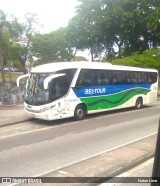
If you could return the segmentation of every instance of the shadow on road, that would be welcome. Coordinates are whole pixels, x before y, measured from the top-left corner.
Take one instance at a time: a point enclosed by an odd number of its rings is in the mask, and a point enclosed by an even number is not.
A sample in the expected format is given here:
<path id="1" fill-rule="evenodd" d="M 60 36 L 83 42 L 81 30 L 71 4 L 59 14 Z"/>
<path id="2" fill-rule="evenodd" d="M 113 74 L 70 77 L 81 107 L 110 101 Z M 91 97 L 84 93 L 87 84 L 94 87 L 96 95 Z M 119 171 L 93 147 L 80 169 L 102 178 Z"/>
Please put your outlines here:
<path id="1" fill-rule="evenodd" d="M 82 122 L 80 121 L 75 121 L 74 118 L 66 118 L 58 120 L 49 121 L 38 119 L 37 120 L 36 118 L 32 120 L 32 123 L 39 124 L 37 125 L 50 126 L 63 125 L 71 123 L 75 123 L 76 124 L 78 122 Z M 110 111 L 106 111 L 92 114 L 88 114 L 84 120 L 81 121 L 86 121 L 96 118 L 102 117 L 108 115 L 106 116 L 110 116 L 114 114 L 124 113 L 129 111 L 133 111 L 135 110 L 136 112 L 135 108 L 126 108 L 122 109 L 119 109 Z M 150 108 L 154 106 L 144 106 L 144 107 L 139 110 L 141 110 L 146 108 Z"/>

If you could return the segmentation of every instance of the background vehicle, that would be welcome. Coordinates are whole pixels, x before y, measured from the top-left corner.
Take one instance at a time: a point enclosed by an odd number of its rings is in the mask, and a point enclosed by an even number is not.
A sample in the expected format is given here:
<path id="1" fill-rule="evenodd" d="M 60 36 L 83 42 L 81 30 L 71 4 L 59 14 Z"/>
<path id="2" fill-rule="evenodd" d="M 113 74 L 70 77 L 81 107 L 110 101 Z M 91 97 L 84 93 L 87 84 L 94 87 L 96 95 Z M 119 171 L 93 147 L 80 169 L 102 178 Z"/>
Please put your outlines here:
<path id="1" fill-rule="evenodd" d="M 47 120 L 51 120 L 70 117 L 73 117 L 77 120 L 83 119 L 87 114 L 109 110 L 131 107 L 141 108 L 144 104 L 148 104 L 156 101 L 158 88 L 158 71 L 156 70 L 114 65 L 105 63 L 77 62 L 64 62 L 62 63 L 54 63 L 38 66 L 32 69 L 30 74 L 28 74 L 29 78 L 26 87 L 26 92 L 24 105 L 27 112 L 30 116 Z"/>
<path id="2" fill-rule="evenodd" d="M 9 71 L 9 68 L 8 67 L 4 67 L 4 71 Z"/>

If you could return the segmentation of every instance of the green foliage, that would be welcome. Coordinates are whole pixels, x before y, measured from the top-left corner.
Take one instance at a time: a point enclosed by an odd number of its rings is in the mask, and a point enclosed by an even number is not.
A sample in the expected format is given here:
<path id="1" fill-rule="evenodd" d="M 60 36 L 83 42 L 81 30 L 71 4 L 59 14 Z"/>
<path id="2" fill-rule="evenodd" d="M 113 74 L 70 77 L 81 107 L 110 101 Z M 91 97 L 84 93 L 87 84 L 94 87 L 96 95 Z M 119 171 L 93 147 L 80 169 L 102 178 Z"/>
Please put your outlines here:
<path id="1" fill-rule="evenodd" d="M 0 65 L 1 71 L 2 81 L 5 81 L 4 70 L 4 65 L 6 65 L 8 57 L 9 51 L 9 47 L 13 38 L 15 35 L 13 31 L 13 24 L 14 20 L 7 21 L 9 20 L 7 20 L 7 16 L 1 9 L 0 12 Z"/>
<path id="2" fill-rule="evenodd" d="M 157 69 L 160 73 L 160 49 L 149 49 L 151 50 L 147 50 L 142 53 L 143 54 L 136 53 L 131 56 L 125 57 L 122 59 L 117 59 L 112 62 L 114 64 L 130 66 L 141 67 L 148 68 L 152 68 Z"/>
<path id="3" fill-rule="evenodd" d="M 100 31 L 99 21 L 101 20 L 100 17 L 99 13 L 100 11 L 99 1 L 92 0 L 88 0 L 82 1 L 84 0 L 78 0 L 82 3 L 78 6 L 76 15 L 70 20 L 68 27 L 68 36 L 71 40 L 72 45 L 77 49 L 86 50 L 84 49 L 89 49 L 93 60 L 93 56 L 96 56 L 102 52 L 104 48 L 103 45 L 100 44 L 100 39 L 99 41 L 100 35 Z"/>
<path id="4" fill-rule="evenodd" d="M 160 15 L 160 0 L 124 0 L 85 0 L 79 0 L 80 4 L 77 8 L 77 11 L 75 17 L 73 17 L 68 26 L 70 31 L 70 34 L 73 39 L 73 43 L 76 48 L 84 50 L 85 49 L 90 49 L 92 54 L 96 54 L 101 52 L 105 52 L 107 57 L 110 61 L 115 57 L 114 46 L 118 47 L 118 58 L 128 56 L 138 51 L 142 53 L 145 49 L 156 48 L 160 43 L 160 23 L 159 19 Z"/>
<path id="5" fill-rule="evenodd" d="M 67 33 L 65 28 L 61 28 L 48 34 L 39 34 L 32 38 L 32 50 L 37 58 L 39 63 L 55 62 L 64 61 L 71 61 L 72 59 L 75 55 L 75 50 L 71 45 L 67 37 L 66 33 Z"/>
<path id="6" fill-rule="evenodd" d="M 10 57 L 15 60 L 19 60 L 21 63 L 22 68 L 23 66 L 24 72 L 25 74 L 26 72 L 26 62 L 30 63 L 31 62 L 34 55 L 31 49 L 32 43 L 32 38 L 37 32 L 35 27 L 38 26 L 38 19 L 36 14 L 31 13 L 27 13 L 25 16 L 25 22 L 23 23 L 17 23 L 16 26 L 16 30 L 18 35 L 14 41 L 13 41 L 11 46 L 10 47 Z"/>
<path id="7" fill-rule="evenodd" d="M 26 61 L 28 61 L 33 57 L 32 52 L 30 49 L 31 45 L 31 41 L 30 39 L 33 34 L 35 34 L 35 30 L 34 25 L 37 24 L 36 15 L 30 13 L 26 14 L 25 18 L 26 22 L 24 23 L 19 23 L 17 19 L 18 18 L 16 18 L 12 16 L 8 17 L 4 12 L 0 10 L 0 63 L 2 71 L 2 81 L 5 81 L 4 70 L 3 72 L 4 65 L 9 66 L 9 61 L 17 60 L 20 61 L 21 65 L 24 69 L 24 73 L 25 71 L 25 67 Z"/>
<path id="8" fill-rule="evenodd" d="M 5 75 L 5 78 L 7 82 L 9 82 L 11 77 L 12 82 L 16 83 L 17 78 L 21 75 L 23 74 L 21 73 L 9 73 L 11 74 L 7 73 L 3 74 Z M 0 73 L 0 82 L 2 79 L 2 77 Z"/>
<path id="9" fill-rule="evenodd" d="M 12 61 L 12 65 L 14 68 L 18 68 L 22 66 L 21 65 L 20 61 L 16 60 L 12 60 L 11 63 Z"/>
<path id="10" fill-rule="evenodd" d="M 71 60 L 74 61 L 88 61 L 85 57 L 81 56 L 76 56 Z"/>

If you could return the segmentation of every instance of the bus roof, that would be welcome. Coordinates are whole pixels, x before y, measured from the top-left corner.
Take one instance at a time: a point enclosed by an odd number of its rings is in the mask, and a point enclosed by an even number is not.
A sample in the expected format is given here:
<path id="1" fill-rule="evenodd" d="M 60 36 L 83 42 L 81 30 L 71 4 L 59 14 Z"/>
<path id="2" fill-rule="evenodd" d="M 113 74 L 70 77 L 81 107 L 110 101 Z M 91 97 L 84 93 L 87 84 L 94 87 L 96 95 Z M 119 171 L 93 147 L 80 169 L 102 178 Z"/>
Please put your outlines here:
<path id="1" fill-rule="evenodd" d="M 117 65 L 112 65 L 111 63 L 93 62 L 84 62 L 80 61 L 82 62 L 56 62 L 40 65 L 36 67 L 34 67 L 31 71 L 31 73 L 49 73 L 60 70 L 74 68 L 78 68 L 95 69 L 100 69 L 117 70 L 132 71 L 136 71 L 153 72 L 158 72 L 157 70 L 153 69 L 142 68 L 136 67 L 125 66 Z"/>

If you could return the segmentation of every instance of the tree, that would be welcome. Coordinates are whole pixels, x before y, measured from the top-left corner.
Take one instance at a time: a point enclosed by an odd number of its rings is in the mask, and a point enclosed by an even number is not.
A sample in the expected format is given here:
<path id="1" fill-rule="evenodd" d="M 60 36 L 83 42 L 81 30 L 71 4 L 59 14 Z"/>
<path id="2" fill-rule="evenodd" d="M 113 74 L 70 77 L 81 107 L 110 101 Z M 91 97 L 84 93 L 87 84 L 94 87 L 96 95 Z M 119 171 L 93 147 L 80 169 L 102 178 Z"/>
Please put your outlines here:
<path id="1" fill-rule="evenodd" d="M 15 31 L 17 34 L 17 38 L 16 36 L 12 43 L 12 44 L 10 47 L 10 58 L 14 59 L 15 60 L 19 60 L 24 70 L 24 73 L 26 73 L 26 62 L 28 62 L 33 59 L 32 58 L 34 55 L 31 49 L 32 45 L 32 38 L 37 32 L 36 26 L 38 26 L 39 25 L 37 16 L 36 14 L 28 13 L 25 16 L 25 23 L 18 23 L 18 21 L 16 22 L 14 26 L 15 26 Z"/>
<path id="2" fill-rule="evenodd" d="M 6 55 L 6 52 L 7 44 L 5 40 L 4 32 L 6 28 L 7 23 L 6 18 L 6 17 L 5 13 L 1 10 L 0 11 L 0 64 L 2 77 L 2 81 L 5 81 L 4 70 L 4 59 Z"/>
<path id="3" fill-rule="evenodd" d="M 0 11 L 0 62 L 2 78 L 2 81 L 5 81 L 4 70 L 4 65 L 6 65 L 9 57 L 10 45 L 11 45 L 13 40 L 16 36 L 17 32 L 16 34 L 14 27 L 15 29 L 15 25 L 16 19 L 12 16 L 11 18 L 10 16 L 10 21 L 7 20 L 7 16 L 1 9 Z"/>
<path id="4" fill-rule="evenodd" d="M 90 49 L 91 53 L 94 54 L 98 53 L 105 52 L 109 59 L 114 58 L 116 54 L 114 50 L 115 47 L 118 48 L 118 58 L 130 55 L 138 50 L 141 54 L 145 50 L 151 48 L 156 48 L 160 43 L 160 23 L 159 19 L 160 15 L 160 0 L 132 0 L 134 1 L 126 0 L 79 0 L 80 4 L 77 8 L 76 14 L 71 20 L 68 26 L 70 36 L 73 40 L 72 42 L 75 47 L 82 50 L 86 49 Z"/>
<path id="5" fill-rule="evenodd" d="M 81 56 L 76 56 L 71 60 L 74 61 L 88 61 L 85 57 Z"/>
<path id="6" fill-rule="evenodd" d="M 149 49 L 145 51 L 141 54 L 140 55 L 138 51 L 138 53 L 134 53 L 133 55 L 125 57 L 122 59 L 117 59 L 113 61 L 113 64 L 123 65 L 128 66 L 132 66 L 148 68 L 152 68 L 157 69 L 160 73 L 160 62 L 159 64 L 160 58 L 160 49 Z"/>
<path id="7" fill-rule="evenodd" d="M 37 57 L 39 62 L 42 63 L 52 62 L 67 61 L 71 61 L 74 57 L 76 53 L 76 50 L 72 47 L 70 42 L 67 37 L 67 32 L 66 28 L 61 28 L 48 34 L 39 34 L 32 38 L 32 42 L 33 46 L 32 47 L 32 51 L 34 51 L 34 55 Z"/>
<path id="8" fill-rule="evenodd" d="M 98 25 L 95 23 L 99 23 L 95 21 L 97 21 L 97 14 L 99 10 L 98 1 L 92 0 L 79 0 L 80 4 L 77 9 L 76 15 L 70 20 L 68 27 L 68 34 L 71 39 L 72 37 L 72 45 L 77 49 L 83 50 L 88 49 L 90 50 L 90 53 L 93 61 L 94 56 L 96 56 L 103 51 L 103 49 L 102 45 L 99 45 L 99 31 L 97 28 Z"/>
<path id="9" fill-rule="evenodd" d="M 123 56 L 131 55 L 133 53 L 137 51 L 142 52 L 147 49 L 159 46 L 159 40 L 157 36 L 159 36 L 159 31 L 160 25 L 159 20 L 160 12 L 159 14 L 160 4 L 160 0 L 140 0 L 142 1 L 136 0 L 132 1 L 128 0 L 104 0 L 102 4 L 104 8 L 102 9 L 104 18 L 104 22 L 103 22 L 105 26 L 103 35 L 108 34 L 109 38 L 111 38 L 111 43 L 117 45 L 120 59 Z M 124 49 L 122 54 L 122 48 Z"/>

